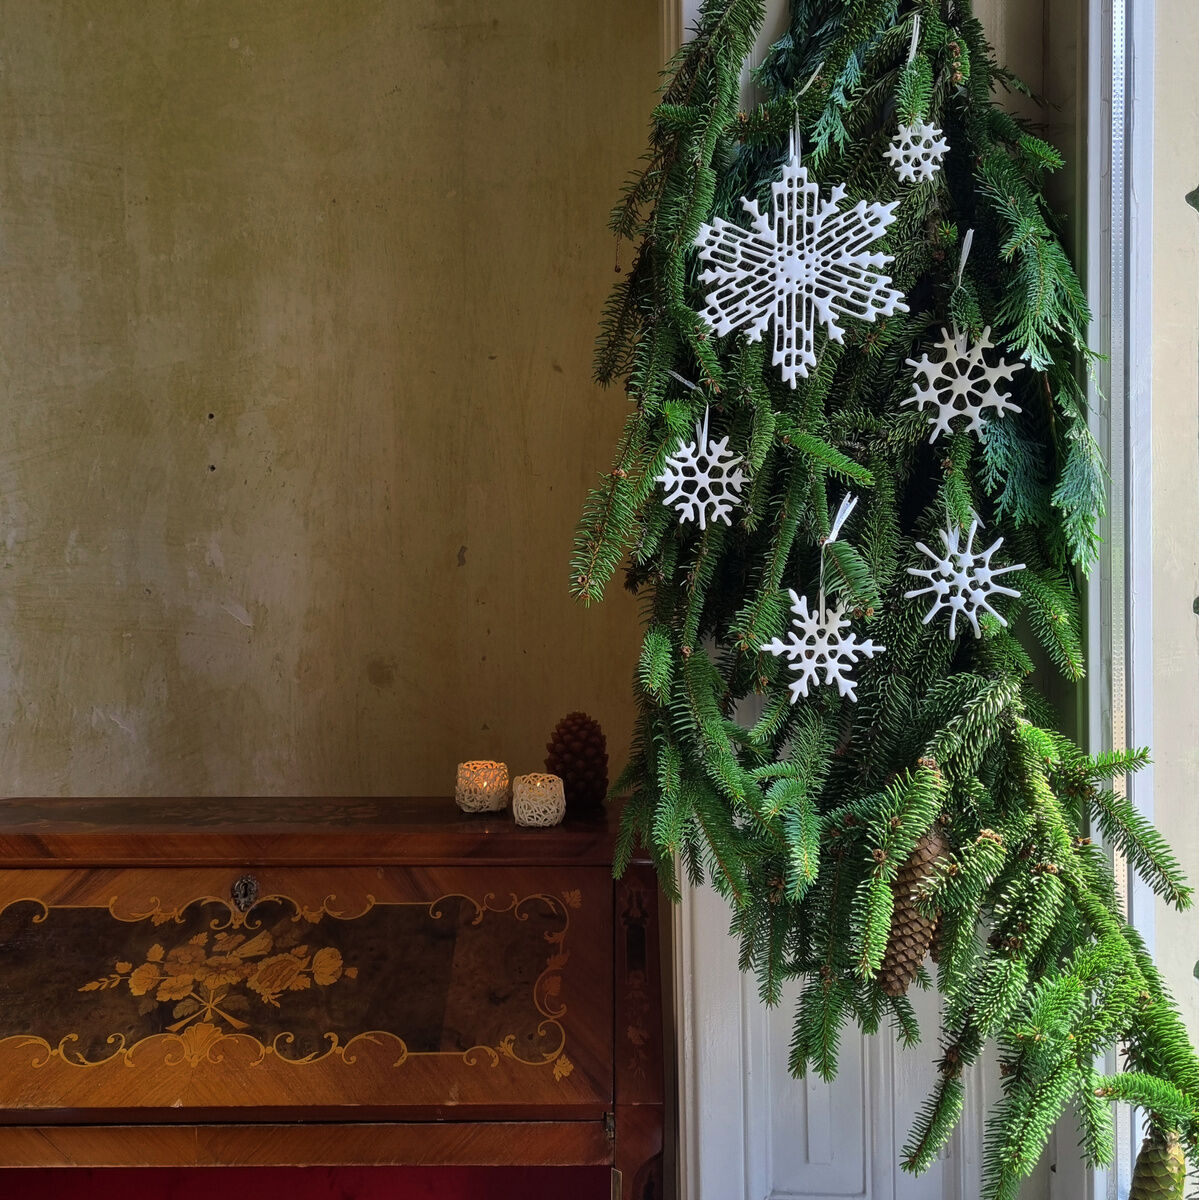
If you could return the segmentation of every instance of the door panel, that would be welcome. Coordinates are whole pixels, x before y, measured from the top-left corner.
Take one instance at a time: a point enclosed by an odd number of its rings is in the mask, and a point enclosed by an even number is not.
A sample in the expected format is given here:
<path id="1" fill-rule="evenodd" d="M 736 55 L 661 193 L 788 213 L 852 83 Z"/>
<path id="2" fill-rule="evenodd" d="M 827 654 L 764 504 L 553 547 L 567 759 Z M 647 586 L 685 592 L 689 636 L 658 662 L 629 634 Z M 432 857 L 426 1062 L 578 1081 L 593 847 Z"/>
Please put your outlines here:
<path id="1" fill-rule="evenodd" d="M 944 1157 L 920 1178 L 899 1171 L 899 1155 L 913 1117 L 935 1080 L 937 1049 L 937 998 L 925 992 L 912 995 L 924 1034 L 924 1044 L 908 1051 L 898 1047 L 889 1028 L 868 1039 L 851 1027 L 843 1032 L 839 1074 L 834 1082 L 791 1078 L 786 1066 L 796 994 L 793 989 L 774 1010 L 760 1004 L 753 981 L 738 972 L 736 946 L 727 934 L 728 916 L 725 902 L 708 888 L 688 890 L 676 911 L 675 942 L 676 1009 L 680 1027 L 680 1167 L 682 1200 L 735 1200 L 973 1200 L 978 1194 L 978 1164 L 984 1082 L 997 1074 L 985 1065 L 972 1076 L 966 1115 Z"/>
<path id="2" fill-rule="evenodd" d="M 753 1195 L 810 1200 L 938 1200 L 956 1194 L 947 1184 L 953 1176 L 956 1160 L 940 1159 L 926 1176 L 914 1178 L 898 1171 L 898 1157 L 913 1115 L 934 1080 L 936 1046 L 936 999 L 923 993 L 912 996 L 926 1033 L 926 1045 L 905 1051 L 894 1043 L 889 1031 L 867 1039 L 853 1026 L 843 1032 L 837 1079 L 828 1084 L 815 1077 L 793 1080 L 787 1069 L 787 1056 L 796 996 L 790 994 L 779 1008 L 764 1010 L 751 995 L 743 1013 L 744 1024 L 764 1030 L 761 1048 L 767 1088 L 762 1103 L 769 1108 L 769 1143 L 759 1155 L 765 1170 Z"/>

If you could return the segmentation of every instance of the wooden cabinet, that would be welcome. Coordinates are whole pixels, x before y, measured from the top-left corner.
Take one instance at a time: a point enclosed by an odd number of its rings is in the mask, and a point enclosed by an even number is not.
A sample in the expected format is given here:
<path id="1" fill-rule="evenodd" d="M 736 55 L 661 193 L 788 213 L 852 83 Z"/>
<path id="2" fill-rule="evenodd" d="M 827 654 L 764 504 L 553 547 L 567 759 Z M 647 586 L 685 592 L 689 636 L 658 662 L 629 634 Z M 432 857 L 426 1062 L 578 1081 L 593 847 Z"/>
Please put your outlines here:
<path id="1" fill-rule="evenodd" d="M 610 830 L 604 819 L 541 831 L 520 831 L 506 819 L 463 817 L 448 800 L 93 801 L 12 801 L 0 811 L 0 1163 L 10 1166 L 319 1163 L 600 1164 L 620 1169 L 626 1196 L 657 1194 L 662 1132 L 661 1018 L 655 880 L 644 862 L 613 883 Z"/>

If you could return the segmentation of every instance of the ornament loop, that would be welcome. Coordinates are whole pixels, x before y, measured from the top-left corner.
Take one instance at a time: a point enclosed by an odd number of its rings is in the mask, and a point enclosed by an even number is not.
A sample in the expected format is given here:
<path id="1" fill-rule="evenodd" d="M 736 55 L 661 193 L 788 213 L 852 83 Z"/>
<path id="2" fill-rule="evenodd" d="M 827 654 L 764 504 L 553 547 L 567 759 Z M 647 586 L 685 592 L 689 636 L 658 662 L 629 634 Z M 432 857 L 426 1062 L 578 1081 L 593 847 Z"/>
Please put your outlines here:
<path id="1" fill-rule="evenodd" d="M 824 66 L 824 60 L 821 60 L 811 74 L 803 86 L 796 94 L 797 98 L 802 96 L 807 92 L 818 77 Z M 798 131 L 798 123 L 796 127 Z"/>
<path id="2" fill-rule="evenodd" d="M 955 290 L 961 287 L 965 268 L 967 262 L 971 251 L 974 234 L 974 229 L 972 228 L 967 231 L 964 239 L 960 256 L 955 285 Z"/>
<path id="3" fill-rule="evenodd" d="M 912 30 L 909 48 L 907 58 L 907 63 L 910 64 L 914 61 L 917 53 L 919 43 L 921 27 L 921 15 L 918 11 L 913 18 Z"/>
<path id="4" fill-rule="evenodd" d="M 831 525 L 829 534 L 823 540 L 820 546 L 818 581 L 818 604 L 822 617 L 826 610 L 825 573 L 825 553 L 828 546 L 837 539 L 842 528 L 858 504 L 858 496 L 847 493 L 843 498 Z"/>

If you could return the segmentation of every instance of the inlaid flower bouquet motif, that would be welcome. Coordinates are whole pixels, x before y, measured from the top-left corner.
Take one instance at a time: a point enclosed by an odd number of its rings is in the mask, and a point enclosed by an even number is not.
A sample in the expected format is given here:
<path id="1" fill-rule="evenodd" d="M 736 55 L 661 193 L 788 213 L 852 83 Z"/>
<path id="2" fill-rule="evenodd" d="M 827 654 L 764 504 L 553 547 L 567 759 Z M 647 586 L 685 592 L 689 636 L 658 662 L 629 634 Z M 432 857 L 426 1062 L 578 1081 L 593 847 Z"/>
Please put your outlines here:
<path id="1" fill-rule="evenodd" d="M 357 967 L 344 965 L 339 949 L 327 946 L 310 953 L 307 944 L 287 945 L 268 929 L 254 934 L 202 931 L 168 952 L 157 942 L 147 950 L 145 961 L 136 967 L 130 962 L 117 960 L 112 973 L 83 985 L 79 991 L 99 991 L 127 986 L 131 994 L 152 1006 L 172 1002 L 174 1023 L 167 1030 L 176 1033 L 192 1022 L 222 1020 L 235 1030 L 247 1029 L 250 1023 L 234 1014 L 250 1010 L 250 998 L 242 989 L 257 996 L 262 1003 L 276 1007 L 285 993 L 333 985 L 341 979 L 357 977 Z"/>

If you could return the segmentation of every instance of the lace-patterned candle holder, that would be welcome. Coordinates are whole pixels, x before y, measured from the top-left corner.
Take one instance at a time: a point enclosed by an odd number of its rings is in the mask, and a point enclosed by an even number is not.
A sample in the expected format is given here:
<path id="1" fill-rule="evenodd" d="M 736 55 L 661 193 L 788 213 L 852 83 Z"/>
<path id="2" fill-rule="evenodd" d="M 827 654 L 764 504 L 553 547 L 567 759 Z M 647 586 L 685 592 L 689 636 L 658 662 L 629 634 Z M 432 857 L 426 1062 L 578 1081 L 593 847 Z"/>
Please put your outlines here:
<path id="1" fill-rule="evenodd" d="M 549 827 L 562 822 L 566 810 L 563 781 L 559 776 L 542 773 L 533 773 L 516 777 L 513 781 L 513 815 L 517 824 L 530 827 Z"/>
<path id="2" fill-rule="evenodd" d="M 469 813 L 501 811 L 507 807 L 511 794 L 507 764 L 483 760 L 472 760 L 458 764 L 455 794 L 455 801 L 460 810 Z"/>

